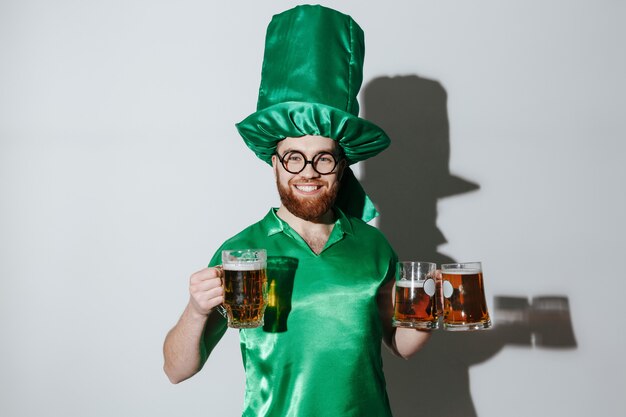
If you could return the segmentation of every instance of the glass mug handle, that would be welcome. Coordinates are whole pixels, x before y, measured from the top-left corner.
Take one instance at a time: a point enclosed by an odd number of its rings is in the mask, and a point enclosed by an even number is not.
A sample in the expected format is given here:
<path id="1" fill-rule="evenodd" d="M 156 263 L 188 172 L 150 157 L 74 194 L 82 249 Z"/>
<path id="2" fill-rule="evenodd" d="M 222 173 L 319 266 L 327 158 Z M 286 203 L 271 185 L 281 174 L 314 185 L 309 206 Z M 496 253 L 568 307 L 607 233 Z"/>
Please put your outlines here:
<path id="1" fill-rule="evenodd" d="M 222 304 L 221 304 L 217 306 L 216 305 L 215 310 L 226 319 L 228 319 L 227 312 L 226 310 Z"/>
<path id="2" fill-rule="evenodd" d="M 221 314 L 225 319 L 228 319 L 227 311 L 222 303 L 214 308 L 217 312 Z M 214 268 L 219 271 L 219 276 L 222 288 L 224 285 L 223 269 L 222 265 L 217 265 L 212 268 Z"/>

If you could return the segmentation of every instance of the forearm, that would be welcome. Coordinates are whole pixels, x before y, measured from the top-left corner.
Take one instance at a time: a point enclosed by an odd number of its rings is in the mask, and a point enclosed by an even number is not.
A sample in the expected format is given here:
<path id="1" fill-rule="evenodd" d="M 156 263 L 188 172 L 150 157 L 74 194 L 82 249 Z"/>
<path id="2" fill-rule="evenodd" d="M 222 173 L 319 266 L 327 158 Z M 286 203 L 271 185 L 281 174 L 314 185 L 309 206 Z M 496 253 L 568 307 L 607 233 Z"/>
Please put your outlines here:
<path id="1" fill-rule="evenodd" d="M 198 372 L 202 367 L 204 360 L 206 360 L 201 353 L 201 346 L 203 333 L 207 322 L 207 316 L 196 313 L 188 304 L 177 324 L 173 327 L 167 335 L 165 340 L 163 349 L 164 357 L 164 370 L 169 379 L 173 383 L 177 383 L 189 378 Z"/>
<path id="2" fill-rule="evenodd" d="M 401 328 L 399 327 L 395 329 L 393 336 L 393 349 L 397 355 L 405 359 L 408 359 L 422 348 L 429 339 L 431 335 L 431 332 L 427 330 L 420 330 L 408 328 Z"/>

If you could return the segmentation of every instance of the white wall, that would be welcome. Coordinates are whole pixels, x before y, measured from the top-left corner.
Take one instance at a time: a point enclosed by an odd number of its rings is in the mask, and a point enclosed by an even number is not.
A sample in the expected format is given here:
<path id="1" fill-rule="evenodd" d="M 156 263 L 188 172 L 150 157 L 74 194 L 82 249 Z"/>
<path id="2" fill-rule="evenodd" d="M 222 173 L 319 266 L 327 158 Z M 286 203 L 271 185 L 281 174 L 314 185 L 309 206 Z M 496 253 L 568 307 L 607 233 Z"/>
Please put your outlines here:
<path id="1" fill-rule="evenodd" d="M 172 387 L 162 372 L 161 341 L 186 304 L 188 275 L 204 266 L 221 241 L 262 216 L 277 201 L 270 170 L 247 151 L 232 125 L 255 109 L 265 28 L 272 15 L 296 4 L 292 1 L 176 2 L 138 0 L 99 2 L 7 0 L 0 7 L 0 416 L 205 416 L 215 409 L 227 416 L 240 414 L 244 381 L 236 332 L 228 332 L 201 375 Z M 357 167 L 374 196 L 421 181 L 417 177 L 375 175 L 390 170 L 399 148 L 419 151 L 424 135 L 435 132 L 434 154 L 424 151 L 417 159 L 477 185 L 478 189 L 442 198 L 426 191 L 430 208 L 424 218 L 384 217 L 394 207 L 385 199 L 376 200 L 383 212 L 378 225 L 397 242 L 406 228 L 421 235 L 399 244 L 402 256 L 483 261 L 490 309 L 498 323 L 497 298 L 511 306 L 549 295 L 570 308 L 546 314 L 538 321 L 510 323 L 512 315 L 500 314 L 500 324 L 488 333 L 455 335 L 438 333 L 424 353 L 406 364 L 385 357 L 391 396 L 398 416 L 434 414 L 455 402 L 460 417 L 620 415 L 626 380 L 625 333 L 620 327 L 626 223 L 625 162 L 626 59 L 624 53 L 626 6 L 618 0 L 429 2 L 405 1 L 386 2 L 331 1 L 324 3 L 352 15 L 365 30 L 367 47 L 362 113 L 400 128 L 388 156 Z M 225 183 L 258 188 L 248 198 L 235 194 L 226 200 Z M 394 111 L 380 110 L 380 97 L 409 104 Z M 411 113 L 427 125 L 433 113 L 445 129 L 410 124 Z M 545 347 L 538 328 L 545 324 L 557 343 Z M 401 384 L 411 384 L 410 395 L 423 397 L 409 403 L 401 398 L 408 390 Z M 432 376 L 453 386 L 427 387 Z M 430 93 L 411 103 L 412 88 Z M 394 83 L 398 98 L 383 86 Z"/>

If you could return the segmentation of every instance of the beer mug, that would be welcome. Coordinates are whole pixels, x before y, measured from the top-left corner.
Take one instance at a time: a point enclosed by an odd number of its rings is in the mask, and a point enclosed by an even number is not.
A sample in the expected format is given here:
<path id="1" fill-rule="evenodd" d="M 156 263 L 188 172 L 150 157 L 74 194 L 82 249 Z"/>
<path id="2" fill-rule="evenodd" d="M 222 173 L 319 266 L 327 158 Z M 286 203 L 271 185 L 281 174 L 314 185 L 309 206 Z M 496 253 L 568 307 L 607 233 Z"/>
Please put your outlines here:
<path id="1" fill-rule="evenodd" d="M 483 281 L 482 267 L 480 262 L 472 262 L 470 263 L 463 263 L 443 264 L 441 270 L 442 274 L 443 310 L 443 324 L 445 330 L 477 330 L 492 327 L 485 299 Z"/>
<path id="2" fill-rule="evenodd" d="M 438 329 L 438 307 L 436 285 L 436 264 L 428 262 L 398 262 L 396 270 L 395 302 L 392 326 L 397 327 L 405 327 L 421 329 Z"/>
<path id="3" fill-rule="evenodd" d="M 243 250 L 223 250 L 222 255 L 222 263 L 221 267 L 223 271 L 222 280 L 224 291 L 224 302 L 220 310 L 228 320 L 228 326 L 232 328 L 254 328 L 264 325 L 263 317 L 267 302 L 267 278 L 266 269 L 267 255 L 265 249 L 245 249 Z"/>

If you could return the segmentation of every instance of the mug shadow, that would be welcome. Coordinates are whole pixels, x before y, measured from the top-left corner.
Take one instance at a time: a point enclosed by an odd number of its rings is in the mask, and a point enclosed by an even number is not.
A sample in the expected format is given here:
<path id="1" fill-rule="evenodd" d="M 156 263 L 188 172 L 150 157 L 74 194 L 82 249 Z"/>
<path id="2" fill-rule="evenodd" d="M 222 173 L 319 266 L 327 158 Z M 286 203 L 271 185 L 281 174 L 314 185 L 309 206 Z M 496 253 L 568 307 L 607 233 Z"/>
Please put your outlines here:
<path id="1" fill-rule="evenodd" d="M 450 149 L 446 91 L 439 82 L 414 75 L 396 77 L 379 77 L 367 84 L 363 90 L 364 117 L 382 127 L 392 139 L 391 147 L 378 156 L 362 163 L 361 181 L 382 214 L 377 227 L 386 235 L 401 260 L 420 260 L 441 263 L 456 262 L 453 258 L 437 251 L 439 246 L 447 241 L 437 226 L 437 203 L 440 198 L 478 190 L 478 184 L 451 174 L 449 168 Z M 576 343 L 572 328 L 567 297 L 557 295 L 536 297 L 532 300 L 514 296 L 495 296 L 492 316 L 496 325 L 488 331 L 458 332 L 435 331 L 426 346 L 409 361 L 397 358 L 383 348 L 383 358 L 389 396 L 394 416 L 399 417 L 417 416 L 440 417 L 477 417 L 470 390 L 469 368 L 491 358 L 507 345 L 532 347 L 576 348 Z M 428 383 L 415 385 L 425 377 Z"/>
<path id="2" fill-rule="evenodd" d="M 385 373 L 387 378 L 387 388 L 394 416 L 399 417 L 474 417 L 478 416 L 472 399 L 469 373 L 470 367 L 489 360 L 507 346 L 516 346 L 530 349 L 535 348 L 570 349 L 577 347 L 572 326 L 568 301 L 565 296 L 539 296 L 530 301 L 526 297 L 504 296 L 495 296 L 492 315 L 497 321 L 493 328 L 485 331 L 460 332 L 434 331 L 431 339 L 421 351 L 408 361 L 395 357 L 386 351 L 383 355 Z M 417 381 L 423 381 L 426 374 L 427 385 L 420 383 L 416 390 Z"/>
<path id="3" fill-rule="evenodd" d="M 287 331 L 287 327 L 288 317 L 291 311 L 291 302 L 295 275 L 299 262 L 297 258 L 282 256 L 268 256 L 267 261 L 268 304 L 265 309 L 263 330 L 266 332 L 278 333 Z"/>

